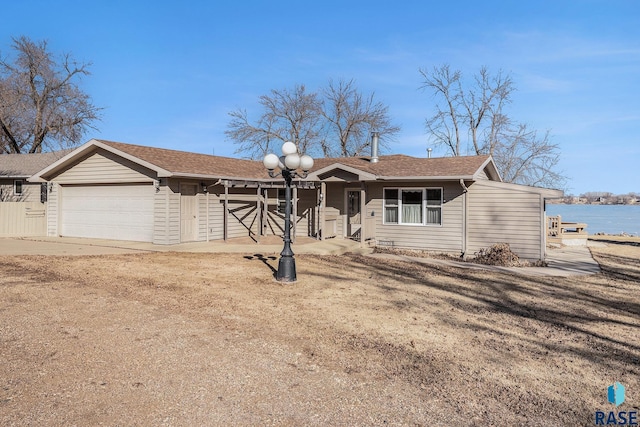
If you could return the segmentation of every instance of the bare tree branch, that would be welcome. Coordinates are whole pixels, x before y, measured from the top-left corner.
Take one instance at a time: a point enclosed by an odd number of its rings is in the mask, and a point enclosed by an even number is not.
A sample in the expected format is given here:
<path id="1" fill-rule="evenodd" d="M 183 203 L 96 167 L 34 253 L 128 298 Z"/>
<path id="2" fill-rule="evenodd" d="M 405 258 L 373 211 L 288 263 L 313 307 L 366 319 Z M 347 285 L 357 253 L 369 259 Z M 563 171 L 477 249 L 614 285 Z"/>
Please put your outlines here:
<path id="1" fill-rule="evenodd" d="M 447 107 L 443 109 L 439 105 L 435 105 L 435 114 L 426 120 L 426 128 L 435 143 L 446 147 L 453 156 L 472 154 L 488 154 L 492 155 L 504 181 L 530 185 L 562 188 L 566 182 L 566 178 L 556 170 L 559 162 L 560 147 L 550 141 L 549 131 L 542 137 L 522 123 L 515 125 L 511 118 L 505 113 L 506 106 L 510 103 L 514 85 L 510 76 L 499 72 L 492 76 L 484 66 L 474 78 L 474 84 L 465 84 L 459 71 L 452 72 L 447 64 L 435 68 L 430 72 L 419 70 L 424 80 L 421 88 L 430 90 L 437 99 L 444 101 Z M 463 141 L 461 137 L 463 125 L 466 129 L 470 140 Z M 463 145 L 467 146 L 465 151 Z"/>
<path id="2" fill-rule="evenodd" d="M 362 156 L 370 146 L 370 135 L 372 131 L 378 131 L 380 136 L 381 147 L 387 148 L 387 141 L 393 140 L 401 128 L 391 123 L 388 113 L 388 107 L 381 103 L 374 100 L 374 93 L 365 96 L 355 88 L 355 80 L 341 80 L 337 82 L 330 80 L 327 87 L 323 90 L 324 100 L 322 113 L 327 123 L 327 139 L 338 143 L 336 144 L 326 144 L 323 148 L 323 154 L 328 157 L 339 157 Z"/>
<path id="3" fill-rule="evenodd" d="M 90 97 L 79 88 L 76 81 L 82 77 L 90 74 L 88 70 L 89 64 L 77 64 L 68 53 L 57 64 L 47 47 L 46 41 L 36 43 L 24 36 L 13 40 L 13 48 L 17 54 L 14 63 L 0 57 L 0 142 L 5 152 L 16 153 L 33 153 L 51 149 L 71 147 L 80 143 L 83 136 L 89 128 L 94 129 L 93 122 L 99 119 L 99 109 L 92 104 Z"/>
<path id="4" fill-rule="evenodd" d="M 436 113 L 430 118 L 426 119 L 426 126 L 433 139 L 435 144 L 447 146 L 453 156 L 457 156 L 461 155 L 461 141 L 459 120 L 461 118 L 459 110 L 462 94 L 462 90 L 460 82 L 461 75 L 460 71 L 451 71 L 448 64 L 440 67 L 434 67 L 431 72 L 424 69 L 419 70 L 424 79 L 421 89 L 431 90 L 435 95 L 433 96 L 442 98 L 446 105 L 445 110 L 436 104 Z"/>
<path id="5" fill-rule="evenodd" d="M 273 146 L 276 142 L 293 141 L 301 153 L 328 156 L 360 156 L 370 144 L 370 131 L 375 130 L 381 133 L 381 141 L 390 141 L 400 129 L 389 120 L 387 107 L 374 100 L 374 95 L 364 96 L 355 87 L 354 80 L 335 83 L 331 80 L 328 86 L 319 93 L 308 93 L 303 85 L 296 85 L 293 90 L 272 90 L 269 95 L 260 96 L 258 101 L 263 112 L 254 122 L 250 120 L 246 110 L 239 109 L 230 113 L 231 119 L 225 133 L 238 147 L 236 152 L 255 159 L 263 157 L 267 152 L 277 152 L 278 146 Z"/>

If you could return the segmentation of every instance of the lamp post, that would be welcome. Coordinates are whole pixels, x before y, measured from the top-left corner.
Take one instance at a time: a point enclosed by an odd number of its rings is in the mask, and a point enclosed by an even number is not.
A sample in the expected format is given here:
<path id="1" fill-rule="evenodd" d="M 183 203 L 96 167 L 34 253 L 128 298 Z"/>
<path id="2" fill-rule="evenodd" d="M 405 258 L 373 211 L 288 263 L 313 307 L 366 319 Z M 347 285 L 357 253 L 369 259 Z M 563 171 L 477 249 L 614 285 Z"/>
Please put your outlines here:
<path id="1" fill-rule="evenodd" d="M 309 170 L 313 167 L 314 160 L 308 155 L 299 156 L 297 146 L 292 142 L 285 142 L 282 146 L 282 156 L 278 157 L 277 155 L 272 153 L 268 154 L 264 157 L 263 163 L 268 172 L 270 177 L 274 178 L 278 176 L 282 176 L 285 182 L 285 214 L 284 235 L 283 239 L 284 245 L 279 262 L 278 269 L 276 275 L 276 280 L 282 282 L 296 282 L 296 271 L 294 254 L 291 248 L 290 224 L 291 208 L 291 187 L 292 179 L 296 177 L 306 178 Z M 279 173 L 274 172 L 277 167 L 281 170 Z M 302 169 L 302 173 L 297 171 L 298 168 Z"/>

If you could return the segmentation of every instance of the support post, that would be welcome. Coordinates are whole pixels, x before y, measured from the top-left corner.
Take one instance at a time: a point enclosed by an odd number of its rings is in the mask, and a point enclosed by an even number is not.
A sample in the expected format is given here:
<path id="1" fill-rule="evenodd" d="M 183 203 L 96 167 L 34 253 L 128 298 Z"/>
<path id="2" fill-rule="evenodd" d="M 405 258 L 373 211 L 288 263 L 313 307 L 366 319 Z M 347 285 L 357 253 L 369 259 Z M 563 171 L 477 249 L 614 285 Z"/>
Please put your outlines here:
<path id="1" fill-rule="evenodd" d="M 262 223 L 261 218 L 262 220 L 261 197 L 261 186 L 258 182 L 258 186 L 256 194 L 256 229 L 257 227 L 256 236 L 256 242 L 260 244 L 260 237 L 262 234 Z"/>
<path id="2" fill-rule="evenodd" d="M 223 240 L 226 242 L 228 238 L 228 181 L 224 181 L 224 213 L 223 220 L 224 218 L 223 235 Z"/>
<path id="3" fill-rule="evenodd" d="M 263 197 L 263 201 L 262 222 L 262 229 L 261 231 L 262 235 L 266 236 L 267 225 L 268 219 L 268 188 L 263 189 L 263 191 L 264 196 Z"/>
<path id="4" fill-rule="evenodd" d="M 320 204 L 319 221 L 320 221 L 319 225 L 320 239 L 325 241 L 325 219 L 326 197 L 326 183 L 321 181 L 320 192 L 320 198 L 321 196 Z"/>
<path id="5" fill-rule="evenodd" d="M 361 224 L 360 233 L 360 247 L 364 247 L 365 243 L 365 225 L 367 216 L 366 215 L 366 190 L 365 183 L 361 181 L 360 198 L 360 220 Z"/>

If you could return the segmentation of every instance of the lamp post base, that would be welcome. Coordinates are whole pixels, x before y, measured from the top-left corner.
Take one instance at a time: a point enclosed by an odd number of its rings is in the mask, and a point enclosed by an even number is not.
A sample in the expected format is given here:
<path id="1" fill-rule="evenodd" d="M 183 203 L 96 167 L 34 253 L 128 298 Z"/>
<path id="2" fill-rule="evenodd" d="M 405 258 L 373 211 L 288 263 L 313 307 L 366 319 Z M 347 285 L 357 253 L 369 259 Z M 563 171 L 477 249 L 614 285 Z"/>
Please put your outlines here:
<path id="1" fill-rule="evenodd" d="M 280 282 L 294 282 L 297 280 L 296 276 L 296 272 L 295 259 L 291 256 L 281 256 L 279 262 L 278 269 L 276 275 L 276 280 Z"/>

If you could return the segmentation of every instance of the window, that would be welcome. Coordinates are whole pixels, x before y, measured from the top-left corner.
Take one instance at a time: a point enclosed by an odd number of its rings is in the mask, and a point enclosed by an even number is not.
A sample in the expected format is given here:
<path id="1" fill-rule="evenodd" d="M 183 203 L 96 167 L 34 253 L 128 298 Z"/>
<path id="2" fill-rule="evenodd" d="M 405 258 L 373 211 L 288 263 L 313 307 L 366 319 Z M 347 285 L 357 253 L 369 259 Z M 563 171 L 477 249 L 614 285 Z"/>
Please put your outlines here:
<path id="1" fill-rule="evenodd" d="M 442 188 L 385 188 L 383 198 L 384 220 L 384 224 L 430 225 L 442 225 Z"/>
<path id="2" fill-rule="evenodd" d="M 442 225 L 442 189 L 435 189 L 431 188 L 426 190 L 426 223 L 429 224 Z"/>
<path id="3" fill-rule="evenodd" d="M 17 196 L 22 195 L 23 191 L 23 181 L 21 180 L 14 180 L 14 195 Z"/>
<path id="4" fill-rule="evenodd" d="M 399 224 L 398 211 L 398 189 L 384 189 L 384 223 L 389 224 Z"/>

